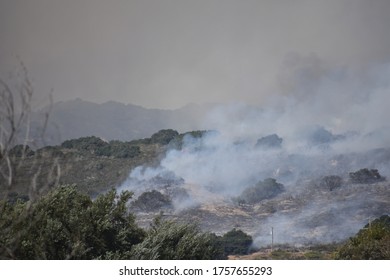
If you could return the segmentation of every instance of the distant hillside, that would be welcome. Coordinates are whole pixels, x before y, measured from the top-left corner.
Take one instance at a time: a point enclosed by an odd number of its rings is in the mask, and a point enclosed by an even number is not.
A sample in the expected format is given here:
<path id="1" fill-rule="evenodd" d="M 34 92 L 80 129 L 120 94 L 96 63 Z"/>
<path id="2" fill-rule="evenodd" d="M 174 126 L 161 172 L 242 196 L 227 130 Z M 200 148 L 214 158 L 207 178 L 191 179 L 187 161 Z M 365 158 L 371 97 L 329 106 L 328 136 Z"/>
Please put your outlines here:
<path id="1" fill-rule="evenodd" d="M 64 141 L 61 145 L 49 146 L 33 150 L 27 145 L 24 157 L 22 151 L 22 145 L 15 146 L 10 152 L 11 160 L 15 163 L 14 180 L 11 193 L 7 188 L 4 181 L 0 179 L 0 200 L 7 194 L 11 200 L 19 198 L 26 199 L 31 198 L 31 188 L 35 186 L 39 193 L 56 185 L 76 184 L 79 190 L 92 196 L 116 187 L 126 179 L 131 170 L 140 165 L 152 166 L 157 164 L 160 158 L 169 147 L 167 144 L 174 139 L 178 142 L 184 137 L 175 130 L 168 129 L 157 132 L 148 138 L 124 142 L 115 140 L 107 142 L 96 136 L 83 137 Z"/>
<path id="2" fill-rule="evenodd" d="M 93 135 L 108 140 L 115 140 L 128 141 L 147 137 L 162 129 L 168 128 L 172 128 L 179 131 L 201 130 L 202 118 L 214 105 L 202 105 L 190 104 L 182 108 L 174 110 L 148 109 L 138 106 L 130 104 L 126 105 L 121 103 L 112 101 L 101 104 L 99 104 L 79 99 L 74 100 L 54 103 L 51 108 L 45 108 L 33 115 L 33 130 L 40 125 L 39 121 L 45 112 L 50 111 L 48 126 L 45 135 L 45 145 L 56 145 L 66 140 Z"/>
<path id="3" fill-rule="evenodd" d="M 283 173 L 273 173 L 275 178 L 262 178 L 253 184 L 249 179 L 235 184 L 235 190 L 243 190 L 229 193 L 222 180 L 218 185 L 218 170 L 227 170 L 233 161 L 256 151 L 256 142 L 239 144 L 231 143 L 238 152 L 234 154 L 233 160 L 216 161 L 216 145 L 206 145 L 218 134 L 213 131 L 194 131 L 182 134 L 172 129 L 165 129 L 152 134 L 149 138 L 127 141 L 107 141 L 95 136 L 85 137 L 64 141 L 61 145 L 32 149 L 19 145 L 10 150 L 10 158 L 15 166 L 13 188 L 7 188 L 5 180 L 0 180 L 0 199 L 4 198 L 13 203 L 19 200 L 33 200 L 57 186 L 75 184 L 77 189 L 93 198 L 114 188 L 120 191 L 126 190 L 134 192 L 134 200 L 129 207 L 137 216 L 137 224 L 146 229 L 160 212 L 178 222 L 196 221 L 202 230 L 222 235 L 235 227 L 253 236 L 254 247 L 269 247 L 270 241 L 269 229 L 275 228 L 275 244 L 319 244 L 343 241 L 353 235 L 373 217 L 387 215 L 390 208 L 390 185 L 387 180 L 389 172 L 381 173 L 390 162 L 390 149 L 377 149 L 360 153 L 336 154 L 324 160 L 326 153 L 321 154 L 321 160 L 314 160 L 302 153 L 300 162 L 310 161 L 311 165 L 318 165 L 318 169 L 308 169 L 306 164 L 303 168 L 309 172 L 303 173 L 295 168 L 299 162 L 296 157 L 284 157 L 275 167 L 294 164 L 295 169 L 289 169 L 288 181 Z M 245 167 L 242 160 L 231 178 L 225 171 L 222 175 L 230 180 L 240 174 Z M 250 164 L 252 174 L 259 173 L 269 165 L 267 160 L 267 166 Z M 276 251 L 272 258 L 286 258 L 287 252 Z M 212 176 L 210 182 L 195 180 L 206 174 Z M 365 164 L 367 168 L 356 169 L 357 163 Z M 319 257 L 309 252 L 303 252 L 309 257 Z M 222 150 L 226 154 L 230 149 L 225 145 Z M 267 154 L 263 151 L 256 156 L 261 157 Z"/>

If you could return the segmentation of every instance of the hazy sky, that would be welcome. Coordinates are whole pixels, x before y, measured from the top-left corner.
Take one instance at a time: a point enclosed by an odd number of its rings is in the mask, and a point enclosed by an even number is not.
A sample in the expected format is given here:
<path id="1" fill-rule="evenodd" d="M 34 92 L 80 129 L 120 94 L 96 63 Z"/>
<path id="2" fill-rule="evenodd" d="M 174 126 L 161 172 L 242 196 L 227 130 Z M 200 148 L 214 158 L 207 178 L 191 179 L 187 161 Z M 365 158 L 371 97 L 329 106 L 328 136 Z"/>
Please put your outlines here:
<path id="1" fill-rule="evenodd" d="M 25 63 L 33 80 L 37 93 L 46 94 L 54 88 L 54 101 L 80 98 L 101 103 L 110 100 L 157 108 L 176 108 L 191 102 L 246 102 L 252 104 L 260 104 L 268 97 L 281 92 L 297 91 L 297 83 L 301 84 L 303 72 L 305 86 L 317 81 L 329 73 L 352 73 L 358 77 L 377 65 L 384 65 L 390 61 L 390 0 L 328 0 L 324 1 L 304 0 L 235 0 L 60 0 L 0 0 L 0 69 L 2 75 L 17 68 L 17 56 Z"/>

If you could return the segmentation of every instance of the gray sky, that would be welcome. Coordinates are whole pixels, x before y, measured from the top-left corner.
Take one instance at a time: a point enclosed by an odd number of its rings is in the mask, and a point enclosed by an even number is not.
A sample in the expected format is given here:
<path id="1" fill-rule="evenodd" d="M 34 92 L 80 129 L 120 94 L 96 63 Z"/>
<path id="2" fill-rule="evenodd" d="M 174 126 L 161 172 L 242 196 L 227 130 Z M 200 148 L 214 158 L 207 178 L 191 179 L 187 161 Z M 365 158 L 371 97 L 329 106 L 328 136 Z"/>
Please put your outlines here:
<path id="1" fill-rule="evenodd" d="M 329 0 L 325 1 L 303 0 L 268 1 L 264 0 L 153 0 L 62 0 L 0 0 L 0 68 L 2 75 L 17 68 L 17 56 L 25 63 L 33 80 L 37 92 L 46 94 L 53 88 L 55 101 L 80 98 L 101 103 L 110 100 L 156 108 L 176 108 L 191 102 L 199 103 L 212 102 L 246 102 L 252 104 L 260 104 L 276 93 L 294 91 L 300 86 L 302 69 L 307 70 L 304 83 L 310 89 L 311 80 L 318 81 L 326 72 L 338 73 L 338 69 L 359 75 L 378 65 L 387 64 L 390 59 L 390 0 Z"/>

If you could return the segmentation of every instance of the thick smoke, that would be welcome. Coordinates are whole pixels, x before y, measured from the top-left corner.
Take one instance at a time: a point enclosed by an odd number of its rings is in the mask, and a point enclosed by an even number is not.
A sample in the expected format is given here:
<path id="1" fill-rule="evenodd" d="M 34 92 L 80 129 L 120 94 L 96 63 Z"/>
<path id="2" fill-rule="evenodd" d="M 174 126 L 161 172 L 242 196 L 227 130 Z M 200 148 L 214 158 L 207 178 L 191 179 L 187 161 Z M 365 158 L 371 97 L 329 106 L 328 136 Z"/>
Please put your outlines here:
<path id="1" fill-rule="evenodd" d="M 378 193 L 384 196 L 383 208 L 389 207 L 388 185 L 357 189 L 348 183 L 348 173 L 363 168 L 378 169 L 382 175 L 390 177 L 390 135 L 387 122 L 389 115 L 390 94 L 387 79 L 390 73 L 390 66 L 382 66 L 364 73 L 351 73 L 346 69 L 326 69 L 315 58 L 313 63 L 304 59 L 287 62 L 294 67 L 292 74 L 281 78 L 283 86 L 278 95 L 261 108 L 243 104 L 227 104 L 215 107 L 205 119 L 204 128 L 211 130 L 199 138 L 187 135 L 183 138 L 182 149 L 170 149 L 157 168 L 147 167 L 138 167 L 131 172 L 128 179 L 121 187 L 143 192 L 145 186 L 156 188 L 151 182 L 158 177 L 177 182 L 188 190 L 205 194 L 181 204 L 180 209 L 218 202 L 229 205 L 244 190 L 260 181 L 270 177 L 285 185 L 286 192 L 280 197 L 274 200 L 278 209 L 278 203 L 291 198 L 296 207 L 288 210 L 277 209 L 261 221 L 261 226 L 253 225 L 252 233 L 257 235 L 256 245 L 269 244 L 269 229 L 274 226 L 276 242 L 324 242 L 339 241 L 353 234 L 366 223 L 368 218 L 374 215 L 384 214 L 382 208 L 370 208 Z M 313 180 L 330 175 L 338 175 L 344 180 L 343 187 L 332 193 L 313 187 Z"/>

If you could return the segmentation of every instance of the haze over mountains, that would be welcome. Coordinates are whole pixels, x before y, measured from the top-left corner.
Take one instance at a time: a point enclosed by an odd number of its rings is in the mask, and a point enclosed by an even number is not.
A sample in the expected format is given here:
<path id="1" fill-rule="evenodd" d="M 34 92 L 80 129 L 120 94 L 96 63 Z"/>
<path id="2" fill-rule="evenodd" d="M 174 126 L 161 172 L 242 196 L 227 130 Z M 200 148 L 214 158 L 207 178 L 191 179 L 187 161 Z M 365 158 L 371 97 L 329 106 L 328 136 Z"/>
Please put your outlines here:
<path id="1" fill-rule="evenodd" d="M 154 133 L 162 129 L 171 128 L 182 132 L 201 129 L 204 117 L 211 108 L 216 105 L 210 104 L 198 105 L 193 103 L 181 108 L 175 110 L 149 109 L 139 106 L 111 101 L 101 104 L 83 100 L 78 98 L 73 100 L 54 103 L 51 107 L 47 107 L 34 114 L 33 121 L 33 126 L 41 126 L 44 113 L 49 112 L 49 120 L 47 129 L 45 133 L 44 141 L 46 145 L 56 145 L 66 140 L 71 139 L 88 136 L 96 136 L 108 141 L 113 140 L 127 141 L 149 137 Z"/>

